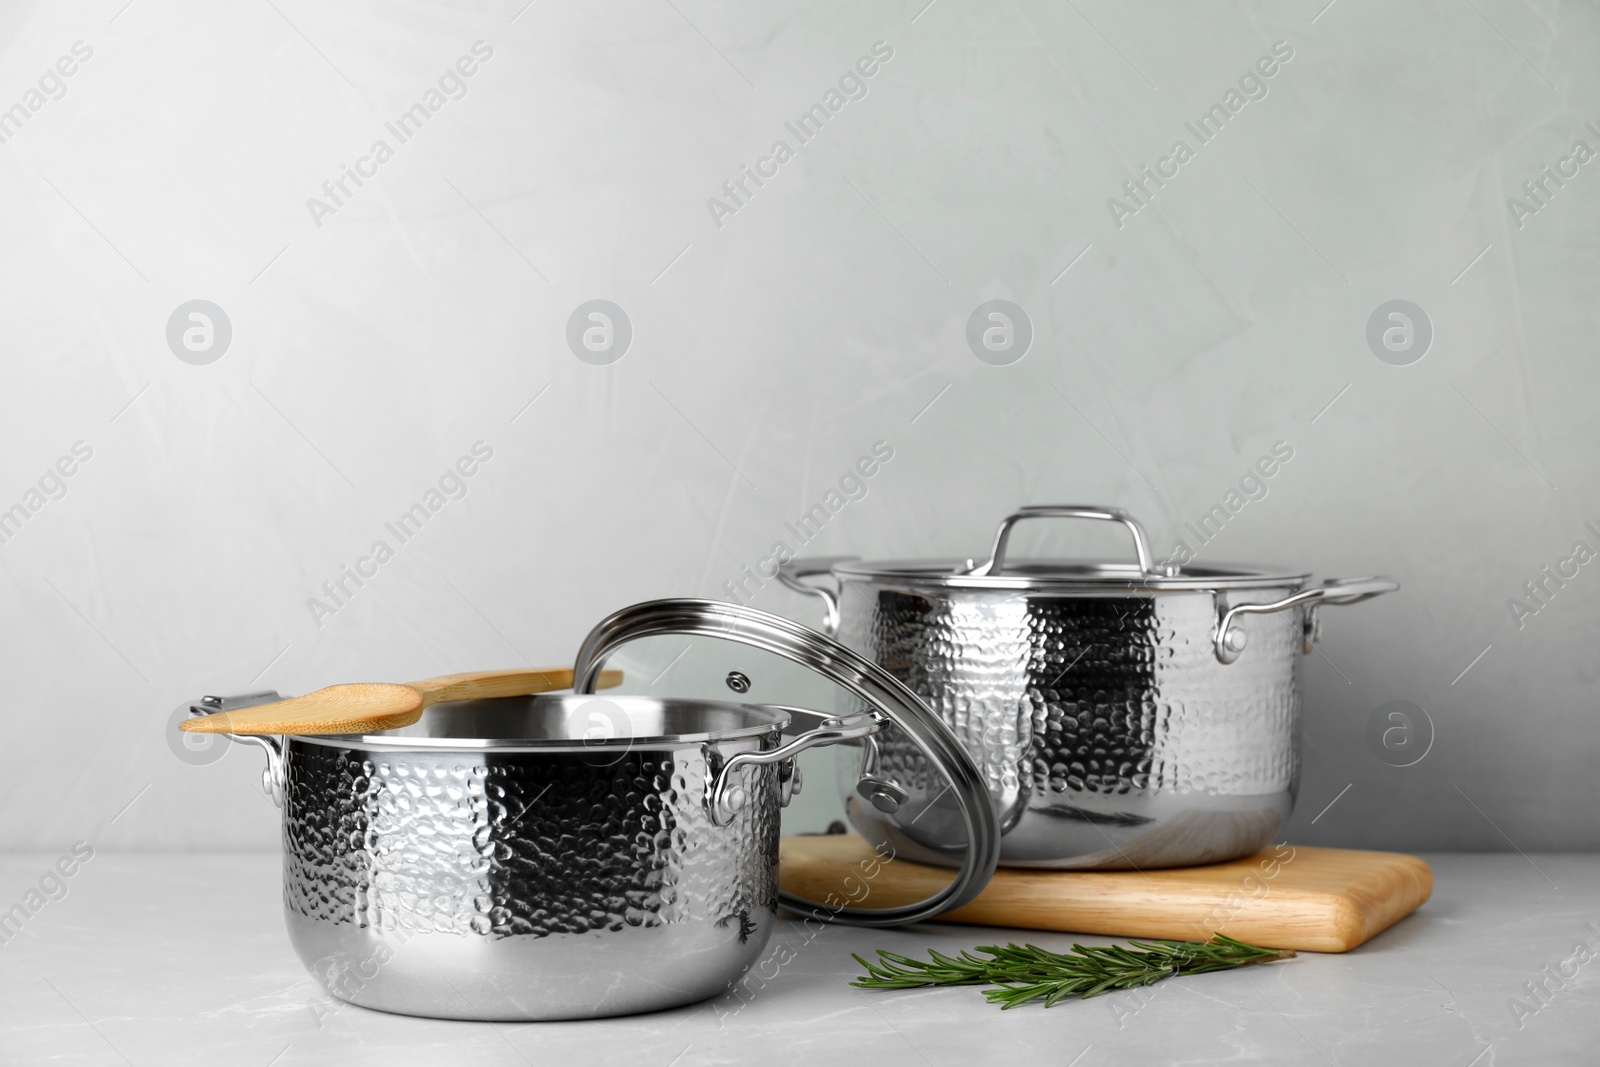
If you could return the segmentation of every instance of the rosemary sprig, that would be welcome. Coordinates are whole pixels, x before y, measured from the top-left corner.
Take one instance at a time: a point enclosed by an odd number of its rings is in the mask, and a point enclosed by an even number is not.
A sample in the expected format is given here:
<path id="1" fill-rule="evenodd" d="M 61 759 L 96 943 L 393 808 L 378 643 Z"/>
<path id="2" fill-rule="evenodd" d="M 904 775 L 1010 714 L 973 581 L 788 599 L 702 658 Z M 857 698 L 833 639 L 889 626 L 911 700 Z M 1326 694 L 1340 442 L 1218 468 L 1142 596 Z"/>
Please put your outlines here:
<path id="1" fill-rule="evenodd" d="M 919 961 L 880 949 L 877 963 L 852 955 L 868 973 L 850 984 L 859 988 L 889 990 L 951 985 L 996 985 L 984 992 L 987 999 L 1007 1010 L 1043 997 L 1046 1008 L 1068 997 L 1088 998 L 1112 991 L 1145 986 L 1170 977 L 1196 974 L 1294 957 L 1296 952 L 1260 948 L 1217 934 L 1207 943 L 1162 940 L 1129 942 L 1129 946 L 1088 947 L 1074 943 L 1071 953 L 1057 953 L 1030 945 L 983 946 L 975 950 L 993 958 L 983 959 L 963 950 L 958 959 L 930 950 L 931 962 Z"/>

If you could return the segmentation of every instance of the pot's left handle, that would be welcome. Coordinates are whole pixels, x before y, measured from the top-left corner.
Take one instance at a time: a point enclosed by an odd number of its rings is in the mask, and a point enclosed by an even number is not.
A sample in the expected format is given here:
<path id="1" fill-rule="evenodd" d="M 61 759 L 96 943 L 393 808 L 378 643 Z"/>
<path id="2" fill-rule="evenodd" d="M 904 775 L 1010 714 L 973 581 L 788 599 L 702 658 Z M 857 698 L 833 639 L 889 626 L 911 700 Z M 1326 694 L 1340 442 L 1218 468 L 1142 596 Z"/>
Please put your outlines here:
<path id="1" fill-rule="evenodd" d="M 261 748 L 266 755 L 267 765 L 263 770 L 261 782 L 263 791 L 277 807 L 282 808 L 285 788 L 285 768 L 283 756 L 283 737 L 264 735 L 220 734 L 232 742 L 250 744 Z M 189 718 L 195 718 L 278 702 L 282 699 L 276 691 L 269 690 L 226 697 L 208 695 L 189 703 Z"/>
<path id="2" fill-rule="evenodd" d="M 1356 603 L 1400 589 L 1399 582 L 1387 577 L 1376 576 L 1365 578 L 1329 579 L 1319 586 L 1304 590 L 1277 601 L 1263 604 L 1247 603 L 1237 605 L 1222 612 L 1213 635 L 1215 655 L 1222 664 L 1231 664 L 1237 660 L 1246 647 L 1247 635 L 1237 623 L 1238 617 L 1247 614 L 1265 614 L 1288 610 L 1303 604 L 1309 605 L 1305 633 L 1305 649 L 1308 653 L 1318 630 L 1317 609 L 1326 604 L 1340 605 Z"/>
<path id="3" fill-rule="evenodd" d="M 837 564 L 858 559 L 855 555 L 832 557 L 812 557 L 795 559 L 780 565 L 777 577 L 783 585 L 796 592 L 821 599 L 825 607 L 825 619 L 820 631 L 829 636 L 836 636 L 840 622 L 840 600 L 843 588 L 834 576 L 834 588 L 830 589 L 824 586 L 808 584 L 802 579 L 826 575 L 832 576 L 833 567 Z"/>

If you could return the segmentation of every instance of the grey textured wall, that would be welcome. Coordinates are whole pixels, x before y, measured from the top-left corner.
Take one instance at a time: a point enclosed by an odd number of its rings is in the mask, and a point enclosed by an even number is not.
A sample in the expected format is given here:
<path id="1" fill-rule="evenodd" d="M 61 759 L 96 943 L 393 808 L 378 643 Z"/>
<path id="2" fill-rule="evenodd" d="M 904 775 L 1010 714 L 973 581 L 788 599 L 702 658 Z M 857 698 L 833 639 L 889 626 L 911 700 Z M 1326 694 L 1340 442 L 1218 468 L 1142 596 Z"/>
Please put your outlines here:
<path id="1" fill-rule="evenodd" d="M 718 596 L 880 440 L 894 453 L 806 550 L 884 556 L 980 553 L 1000 516 L 1022 502 L 1116 502 L 1141 516 L 1165 551 L 1213 504 L 1237 508 L 1201 558 L 1295 563 L 1324 575 L 1393 573 L 1404 593 L 1326 615 L 1322 653 L 1306 660 L 1306 762 L 1296 840 L 1392 848 L 1594 848 L 1600 841 L 1594 688 L 1600 583 L 1594 356 L 1600 176 L 1600 17 L 1592 5 L 1535 2 L 1053 3 L 673 3 L 257 4 L 109 0 L 0 6 L 0 227 L 6 378 L 0 394 L 0 509 L 20 505 L 0 549 L 8 713 L 0 724 L 0 847 L 272 847 L 275 815 L 252 790 L 257 754 L 240 749 L 205 767 L 176 756 L 163 731 L 172 708 L 200 692 L 413 677 L 472 667 L 567 661 L 590 624 L 625 602 L 665 595 Z M 1396 699 L 1423 709 L 1434 736 L 1421 763 L 1392 767 L 1366 739 L 1373 711 Z M 698 648 L 659 678 L 657 690 L 713 692 L 731 657 Z M 1023 550 L 1120 552 L 1115 537 L 1042 526 L 1019 535 Z M 641 686 L 677 655 L 666 641 L 630 657 Z M 813 605 L 771 586 L 754 603 L 809 620 Z M 1275 446 L 1293 451 L 1270 478 L 1228 495 Z M 438 509 L 403 543 L 386 528 L 415 503 Z M 1524 587 L 1548 565 L 1569 575 L 1534 601 Z M 1009 343 L 1002 322 L 973 314 L 988 300 L 1012 301 Z M 348 565 L 370 574 L 336 599 L 323 591 Z M 613 302 L 612 329 L 575 311 L 593 299 Z"/>

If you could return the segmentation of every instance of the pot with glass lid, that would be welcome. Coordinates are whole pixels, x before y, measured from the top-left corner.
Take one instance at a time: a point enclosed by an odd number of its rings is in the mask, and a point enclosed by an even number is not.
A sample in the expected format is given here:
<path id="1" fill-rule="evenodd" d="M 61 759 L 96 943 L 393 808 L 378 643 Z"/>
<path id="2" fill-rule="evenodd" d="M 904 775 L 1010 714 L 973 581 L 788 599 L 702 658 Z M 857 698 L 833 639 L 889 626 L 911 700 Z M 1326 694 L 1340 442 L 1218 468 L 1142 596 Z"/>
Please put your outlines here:
<path id="1" fill-rule="evenodd" d="M 1250 854 L 1270 842 L 1288 819 L 1298 789 L 1301 658 L 1317 639 L 1321 606 L 1352 604 L 1399 588 L 1384 577 L 1312 581 L 1308 572 L 1288 567 L 1157 563 L 1143 527 L 1120 508 L 1050 504 L 1023 508 L 1001 522 L 988 559 L 798 559 L 783 565 L 779 577 L 789 587 L 823 601 L 826 632 L 882 667 L 922 698 L 960 739 L 979 767 L 1000 821 L 1004 865 L 1080 869 L 1131 869 L 1213 863 Z M 949 865 L 958 857 L 954 802 L 918 754 L 890 728 L 863 742 L 878 794 L 849 806 L 852 821 L 868 838 L 891 841 L 905 857 Z M 1006 552 L 1016 523 L 1048 516 L 1120 524 L 1133 539 L 1133 560 L 1017 559 Z"/>
<path id="2" fill-rule="evenodd" d="M 523 1021 L 601 1017 L 660 1010 L 722 994 L 761 956 L 782 904 L 808 916 L 869 925 L 912 923 L 960 906 L 976 896 L 995 869 L 999 830 L 978 770 L 958 740 L 900 681 L 837 642 L 788 620 L 740 606 L 681 599 L 646 602 L 618 611 L 591 630 L 572 670 L 574 693 L 439 700 L 401 727 L 360 733 L 245 727 L 239 711 L 261 712 L 277 694 L 202 699 L 189 709 L 222 732 L 267 750 L 266 790 L 282 809 L 284 915 L 296 954 L 329 993 L 351 1003 L 402 1014 L 461 1019 Z M 802 784 L 796 756 L 811 747 L 858 743 L 888 726 L 931 774 L 942 775 L 965 849 L 959 872 L 926 900 L 881 907 L 869 901 L 811 900 L 779 890 L 777 871 L 781 810 Z M 633 639 L 662 635 L 711 636 L 798 661 L 850 693 L 864 707 L 845 715 L 774 705 L 594 693 L 607 658 Z M 461 675 L 414 684 L 450 690 Z"/>

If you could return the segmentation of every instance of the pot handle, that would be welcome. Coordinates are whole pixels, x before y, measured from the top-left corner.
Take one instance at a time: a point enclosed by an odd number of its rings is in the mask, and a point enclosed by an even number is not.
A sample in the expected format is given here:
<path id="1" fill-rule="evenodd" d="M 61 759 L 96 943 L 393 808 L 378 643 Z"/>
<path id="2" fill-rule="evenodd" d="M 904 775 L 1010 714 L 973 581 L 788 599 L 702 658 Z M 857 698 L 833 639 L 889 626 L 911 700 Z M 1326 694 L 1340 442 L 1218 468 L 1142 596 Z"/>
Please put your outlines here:
<path id="1" fill-rule="evenodd" d="M 779 901 L 790 907 L 862 925 L 891 926 L 929 919 L 971 901 L 989 881 L 998 863 L 1001 842 L 998 818 L 981 775 L 959 739 L 911 690 L 876 664 L 834 640 L 784 618 L 741 605 L 687 598 L 649 601 L 621 609 L 599 623 L 584 640 L 573 669 L 575 694 L 592 693 L 603 662 L 622 645 L 645 636 L 696 635 L 718 637 L 775 654 L 807 667 L 867 702 L 874 711 L 845 719 L 836 728 L 847 732 L 860 727 L 862 737 L 887 720 L 907 734 L 956 798 L 965 828 L 968 846 L 960 869 L 951 883 L 921 901 L 885 908 L 838 907 L 779 891 Z M 804 748 L 829 742 L 821 736 L 802 735 L 795 743 L 763 755 L 770 761 L 799 750 L 793 745 L 805 740 Z"/>
<path id="2" fill-rule="evenodd" d="M 708 812 L 714 824 L 724 827 L 748 801 L 743 787 L 733 783 L 741 768 L 749 766 L 763 766 L 790 760 L 809 748 L 828 746 L 865 737 L 877 732 L 886 719 L 881 713 L 873 712 L 854 716 L 827 718 L 817 727 L 806 731 L 778 748 L 766 751 L 736 753 L 722 764 L 707 787 Z"/>
<path id="3" fill-rule="evenodd" d="M 835 564 L 859 559 L 854 555 L 833 557 L 812 557 L 795 559 L 780 565 L 777 577 L 783 585 L 796 592 L 821 599 L 825 607 L 825 619 L 820 629 L 823 634 L 831 637 L 837 634 L 840 622 L 840 602 L 842 587 L 836 577 L 834 589 L 805 583 L 802 579 L 824 575 L 831 575 Z"/>
<path id="4" fill-rule="evenodd" d="M 1213 638 L 1216 659 L 1225 664 L 1234 663 L 1246 647 L 1248 634 L 1235 622 L 1241 615 L 1277 613 L 1303 604 L 1309 604 L 1305 634 L 1305 650 L 1310 651 L 1311 642 L 1316 639 L 1318 628 L 1316 610 L 1325 604 L 1352 604 L 1400 589 L 1398 581 L 1382 576 L 1363 578 L 1329 579 L 1319 586 L 1304 590 L 1275 602 L 1238 604 L 1221 612 Z"/>
<path id="5" fill-rule="evenodd" d="M 1001 573 L 1011 531 L 1015 524 L 1025 519 L 1038 518 L 1073 518 L 1115 522 L 1124 526 L 1132 536 L 1138 567 L 1142 576 L 1153 579 L 1175 577 L 1179 570 L 1177 565 L 1156 562 L 1151 551 L 1148 535 L 1140 523 L 1124 510 L 1116 507 L 1089 505 L 1038 505 L 1023 507 L 1002 520 L 997 532 L 989 560 L 966 571 L 970 576 L 997 576 Z"/>
<path id="6" fill-rule="evenodd" d="M 286 774 L 283 756 L 283 737 L 271 735 L 250 735 L 223 733 L 215 736 L 225 739 L 225 743 L 235 742 L 253 745 L 263 750 L 267 764 L 262 773 L 261 782 L 262 792 L 279 808 L 283 807 Z M 188 704 L 188 718 L 199 718 L 219 713 L 279 702 L 283 698 L 275 691 L 269 690 L 227 697 L 205 696 Z"/>

